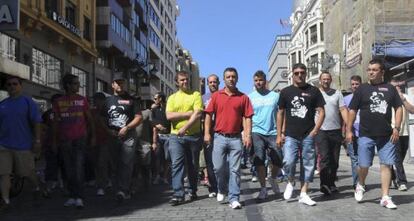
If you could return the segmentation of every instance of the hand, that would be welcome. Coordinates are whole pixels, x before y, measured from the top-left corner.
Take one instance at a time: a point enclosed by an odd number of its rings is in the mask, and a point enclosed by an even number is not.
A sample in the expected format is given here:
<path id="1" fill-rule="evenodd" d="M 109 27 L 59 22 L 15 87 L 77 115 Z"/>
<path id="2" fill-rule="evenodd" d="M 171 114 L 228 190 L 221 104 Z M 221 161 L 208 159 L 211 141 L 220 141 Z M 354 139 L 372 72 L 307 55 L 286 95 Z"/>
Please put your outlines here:
<path id="1" fill-rule="evenodd" d="M 394 145 L 395 144 L 398 142 L 399 138 L 399 131 L 395 128 L 393 128 L 393 131 L 391 137 L 391 141 Z"/>
<path id="2" fill-rule="evenodd" d="M 125 137 L 128 131 L 128 127 L 124 126 L 126 127 L 121 128 L 118 133 L 118 137 Z"/>
<path id="3" fill-rule="evenodd" d="M 314 137 L 318 134 L 318 130 L 314 129 L 309 133 L 309 136 Z"/>
<path id="4" fill-rule="evenodd" d="M 152 150 L 155 152 L 158 147 L 158 144 L 156 142 L 152 144 Z"/>
<path id="5" fill-rule="evenodd" d="M 158 124 L 155 126 L 159 131 L 163 131 L 167 129 L 160 124 Z"/>
<path id="6" fill-rule="evenodd" d="M 281 149 L 282 148 L 285 141 L 285 135 L 283 134 L 279 134 L 281 135 L 277 135 L 276 142 L 276 144 L 277 148 Z"/>
<path id="7" fill-rule="evenodd" d="M 252 144 L 251 137 L 251 135 L 247 135 L 243 137 L 243 144 L 245 148 L 250 148 Z"/>
<path id="8" fill-rule="evenodd" d="M 177 134 L 177 136 L 181 137 L 185 135 L 186 131 L 186 129 L 183 128 L 179 129 L 179 130 Z"/>
<path id="9" fill-rule="evenodd" d="M 347 130 L 345 139 L 346 143 L 348 143 L 349 144 L 353 142 L 353 133 L 350 131 L 348 131 Z"/>
<path id="10" fill-rule="evenodd" d="M 208 147 L 211 143 L 211 135 L 208 133 L 204 135 L 204 139 L 205 145 L 206 143 Z"/>

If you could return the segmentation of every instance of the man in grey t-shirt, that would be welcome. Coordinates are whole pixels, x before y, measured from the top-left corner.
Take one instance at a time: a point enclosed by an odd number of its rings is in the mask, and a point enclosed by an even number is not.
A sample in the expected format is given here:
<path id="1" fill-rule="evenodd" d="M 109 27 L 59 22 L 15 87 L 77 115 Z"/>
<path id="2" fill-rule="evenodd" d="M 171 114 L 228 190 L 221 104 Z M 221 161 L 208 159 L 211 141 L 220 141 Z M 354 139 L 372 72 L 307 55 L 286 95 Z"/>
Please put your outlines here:
<path id="1" fill-rule="evenodd" d="M 315 140 L 320 158 L 320 191 L 327 195 L 331 194 L 338 191 L 335 185 L 336 175 L 337 177 L 337 171 L 339 164 L 339 156 L 341 145 L 343 140 L 342 133 L 342 119 L 345 123 L 347 119 L 347 110 L 345 106 L 341 92 L 330 87 L 333 78 L 329 72 L 322 72 L 319 78 L 320 84 L 320 90 L 326 103 L 324 106 L 325 110 L 325 119 L 318 134 L 317 135 Z"/>

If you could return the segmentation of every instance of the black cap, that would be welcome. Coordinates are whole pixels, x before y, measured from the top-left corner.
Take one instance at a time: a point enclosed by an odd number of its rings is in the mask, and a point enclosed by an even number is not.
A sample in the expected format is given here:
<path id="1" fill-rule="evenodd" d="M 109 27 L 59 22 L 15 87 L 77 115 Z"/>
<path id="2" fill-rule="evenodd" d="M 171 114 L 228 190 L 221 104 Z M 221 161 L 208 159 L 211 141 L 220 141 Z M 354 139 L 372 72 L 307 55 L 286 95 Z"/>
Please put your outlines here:
<path id="1" fill-rule="evenodd" d="M 118 72 L 114 73 L 112 81 L 122 80 L 126 80 L 125 77 L 124 77 L 122 72 Z"/>

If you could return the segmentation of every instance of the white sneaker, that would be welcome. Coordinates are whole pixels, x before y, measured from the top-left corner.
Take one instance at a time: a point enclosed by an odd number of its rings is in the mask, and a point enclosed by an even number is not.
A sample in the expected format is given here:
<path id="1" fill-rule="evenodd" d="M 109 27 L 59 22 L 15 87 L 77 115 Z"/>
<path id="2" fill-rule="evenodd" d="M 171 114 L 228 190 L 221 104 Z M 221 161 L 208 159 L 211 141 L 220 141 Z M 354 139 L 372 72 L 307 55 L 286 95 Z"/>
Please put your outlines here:
<path id="1" fill-rule="evenodd" d="M 308 195 L 308 194 L 302 192 L 300 195 L 299 199 L 299 203 L 301 203 L 305 204 L 309 206 L 313 206 L 316 205 L 316 202 L 311 199 Z"/>
<path id="2" fill-rule="evenodd" d="M 398 188 L 399 191 L 407 191 L 407 186 L 405 184 L 401 184 Z"/>
<path id="3" fill-rule="evenodd" d="M 217 202 L 223 202 L 225 198 L 225 195 L 220 193 L 217 193 Z"/>
<path id="4" fill-rule="evenodd" d="M 104 196 L 105 194 L 105 193 L 104 189 L 100 188 L 97 190 L 97 191 L 96 195 L 99 196 Z"/>
<path id="5" fill-rule="evenodd" d="M 357 183 L 357 187 L 356 185 L 354 196 L 357 202 L 360 202 L 363 198 L 365 190 L 363 186 L 361 184 Z"/>
<path id="6" fill-rule="evenodd" d="M 294 189 L 292 183 L 290 182 L 288 182 L 285 189 L 284 194 L 284 198 L 285 200 L 289 200 L 292 196 L 293 190 Z"/>
<path id="7" fill-rule="evenodd" d="M 387 208 L 392 209 L 396 209 L 397 207 L 393 202 L 391 198 L 392 197 L 387 196 L 383 196 L 380 202 L 380 205 Z"/>
<path id="8" fill-rule="evenodd" d="M 64 203 L 64 207 L 69 207 L 77 205 L 76 204 L 76 200 L 74 198 L 70 198 Z"/>
<path id="9" fill-rule="evenodd" d="M 259 179 L 255 176 L 253 176 L 251 180 L 253 182 L 257 182 L 258 180 Z"/>
<path id="10" fill-rule="evenodd" d="M 237 201 L 234 201 L 230 203 L 229 206 L 233 209 L 241 209 L 242 208 L 241 204 Z"/>
<path id="11" fill-rule="evenodd" d="M 76 208 L 81 209 L 85 208 L 84 207 L 83 200 L 81 198 L 77 198 L 75 201 L 75 204 Z"/>
<path id="12" fill-rule="evenodd" d="M 278 185 L 275 179 L 271 177 L 269 177 L 268 181 L 270 184 L 275 195 L 276 193 L 276 195 L 280 194 L 280 190 Z"/>
<path id="13" fill-rule="evenodd" d="M 217 196 L 218 195 L 214 192 L 210 192 L 212 193 L 209 193 L 208 197 L 211 198 L 213 198 Z"/>
<path id="14" fill-rule="evenodd" d="M 266 187 L 262 187 L 257 197 L 255 198 L 258 200 L 265 200 L 267 198 L 268 194 L 267 189 Z"/>

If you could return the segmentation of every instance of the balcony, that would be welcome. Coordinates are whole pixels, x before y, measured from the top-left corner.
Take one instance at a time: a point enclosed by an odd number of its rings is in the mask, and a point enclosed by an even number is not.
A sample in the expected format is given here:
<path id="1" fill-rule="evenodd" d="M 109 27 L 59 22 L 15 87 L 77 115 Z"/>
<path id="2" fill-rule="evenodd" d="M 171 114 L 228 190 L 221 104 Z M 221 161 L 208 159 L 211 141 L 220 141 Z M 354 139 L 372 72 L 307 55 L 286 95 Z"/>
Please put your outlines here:
<path id="1" fill-rule="evenodd" d="M 21 77 L 19 78 L 30 80 L 30 67 L 28 66 L 15 61 L 13 61 L 7 58 L 0 56 L 0 71 L 1 73 L 5 73 L 9 75 L 16 76 Z"/>

